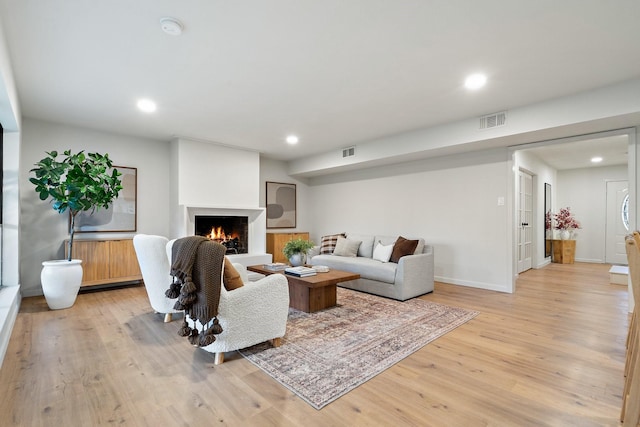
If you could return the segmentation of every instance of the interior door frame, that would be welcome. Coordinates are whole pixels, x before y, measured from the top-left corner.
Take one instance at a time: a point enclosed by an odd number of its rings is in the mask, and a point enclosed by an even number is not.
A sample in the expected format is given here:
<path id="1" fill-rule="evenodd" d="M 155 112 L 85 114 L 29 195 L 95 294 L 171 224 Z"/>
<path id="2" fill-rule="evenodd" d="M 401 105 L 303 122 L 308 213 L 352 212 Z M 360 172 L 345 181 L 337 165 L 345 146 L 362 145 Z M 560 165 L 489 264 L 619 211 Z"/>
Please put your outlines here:
<path id="1" fill-rule="evenodd" d="M 639 188 L 637 167 L 640 163 L 640 151 L 637 146 L 638 141 L 635 127 L 605 131 L 549 140 L 545 140 L 524 144 L 516 145 L 508 147 L 508 159 L 507 163 L 508 173 L 511 178 L 507 180 L 507 188 L 509 197 L 508 204 L 509 210 L 508 215 L 507 234 L 510 244 L 511 258 L 509 262 L 509 274 L 512 279 L 510 292 L 516 292 L 517 268 L 517 239 L 515 233 L 515 227 L 517 223 L 517 214 L 516 203 L 518 180 L 518 166 L 515 160 L 515 152 L 524 149 L 553 144 L 565 143 L 617 135 L 627 135 L 628 139 L 627 172 L 628 178 L 630 202 L 629 207 L 629 227 L 633 230 L 638 229 L 638 219 L 639 205 L 638 188 Z M 633 311 L 634 303 L 631 288 L 629 283 L 629 312 Z"/>

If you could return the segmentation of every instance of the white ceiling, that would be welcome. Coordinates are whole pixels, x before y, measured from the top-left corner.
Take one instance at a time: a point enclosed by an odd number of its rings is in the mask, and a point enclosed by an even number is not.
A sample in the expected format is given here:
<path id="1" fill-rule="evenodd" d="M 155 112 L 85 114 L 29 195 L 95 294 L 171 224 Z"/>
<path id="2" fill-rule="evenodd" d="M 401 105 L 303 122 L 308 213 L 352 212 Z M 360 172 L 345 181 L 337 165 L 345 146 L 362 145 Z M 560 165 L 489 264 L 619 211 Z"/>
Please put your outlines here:
<path id="1" fill-rule="evenodd" d="M 583 139 L 572 142 L 546 145 L 525 150 L 533 153 L 546 163 L 557 170 L 577 169 L 581 168 L 626 165 L 628 162 L 628 149 L 629 139 L 627 135 L 608 136 L 594 139 Z M 602 161 L 598 163 L 590 162 L 593 157 L 601 157 Z"/>
<path id="2" fill-rule="evenodd" d="M 0 0 L 0 7 L 23 116 L 162 140 L 180 136 L 257 150 L 267 156 L 285 160 L 357 144 L 375 138 L 500 111 L 640 77 L 640 0 L 483 0 L 412 0 L 134 0 L 87 1 L 83 0 Z M 482 71 L 489 76 L 488 86 L 472 94 L 461 87 L 467 73 Z M 164 16 L 173 16 L 184 24 L 183 36 L 170 36 L 161 31 L 159 21 Z M 158 103 L 158 111 L 151 116 L 138 112 L 134 104 L 139 97 L 150 97 Z M 288 133 L 298 133 L 301 142 L 292 148 L 283 141 Z"/>

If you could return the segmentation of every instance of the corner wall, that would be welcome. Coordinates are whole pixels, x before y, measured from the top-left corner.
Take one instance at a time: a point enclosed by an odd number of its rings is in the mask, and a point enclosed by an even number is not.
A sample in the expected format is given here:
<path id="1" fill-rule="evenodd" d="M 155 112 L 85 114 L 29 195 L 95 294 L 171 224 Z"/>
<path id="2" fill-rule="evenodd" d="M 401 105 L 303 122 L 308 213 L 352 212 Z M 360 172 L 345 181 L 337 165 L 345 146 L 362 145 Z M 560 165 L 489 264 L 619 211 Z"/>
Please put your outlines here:
<path id="1" fill-rule="evenodd" d="M 554 206 L 554 213 L 565 207 L 570 207 L 573 214 L 580 221 L 582 229 L 576 230 L 576 261 L 584 262 L 605 263 L 606 235 L 606 181 L 627 180 L 628 176 L 627 165 L 622 166 L 600 167 L 558 171 L 557 202 Z"/>
<path id="2" fill-rule="evenodd" d="M 137 233 L 157 234 L 167 236 L 169 232 L 169 143 L 155 140 L 113 134 L 26 118 L 23 122 L 22 143 L 22 157 L 20 163 L 20 195 L 21 201 L 20 266 L 23 296 L 42 295 L 40 280 L 41 263 L 47 260 L 64 258 L 63 240 L 68 239 L 68 223 L 66 215 L 61 215 L 54 211 L 48 201 L 41 201 L 29 180 L 29 171 L 37 161 L 45 156 L 45 151 L 56 150 L 60 152 L 69 149 L 75 152 L 80 150 L 107 153 L 117 166 L 137 167 Z M 78 239 L 129 237 L 136 233 L 87 233 L 75 234 Z"/>
<path id="3" fill-rule="evenodd" d="M 318 241 L 322 235 L 343 232 L 371 234 L 401 235 L 405 237 L 423 237 L 428 244 L 434 245 L 436 281 L 506 292 L 512 292 L 511 252 L 509 207 L 513 200 L 508 191 L 511 176 L 507 148 L 454 155 L 310 179 L 312 238 Z M 505 199 L 505 205 L 498 205 L 499 196 Z"/>

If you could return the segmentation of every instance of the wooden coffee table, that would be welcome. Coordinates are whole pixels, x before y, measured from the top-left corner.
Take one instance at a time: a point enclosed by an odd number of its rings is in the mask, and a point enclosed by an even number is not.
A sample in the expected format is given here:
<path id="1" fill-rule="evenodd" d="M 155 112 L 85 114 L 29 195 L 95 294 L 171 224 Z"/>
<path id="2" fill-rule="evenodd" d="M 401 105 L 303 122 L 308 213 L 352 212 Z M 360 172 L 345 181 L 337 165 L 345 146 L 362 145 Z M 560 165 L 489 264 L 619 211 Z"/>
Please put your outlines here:
<path id="1" fill-rule="evenodd" d="M 290 307 L 309 313 L 335 306 L 337 303 L 337 283 L 358 279 L 361 275 L 338 270 L 331 270 L 325 273 L 318 273 L 314 276 L 302 277 L 298 277 L 286 274 L 282 271 L 276 271 L 264 269 L 262 265 L 248 266 L 247 270 L 267 275 L 274 274 L 284 274 L 288 281 L 289 289 Z"/>

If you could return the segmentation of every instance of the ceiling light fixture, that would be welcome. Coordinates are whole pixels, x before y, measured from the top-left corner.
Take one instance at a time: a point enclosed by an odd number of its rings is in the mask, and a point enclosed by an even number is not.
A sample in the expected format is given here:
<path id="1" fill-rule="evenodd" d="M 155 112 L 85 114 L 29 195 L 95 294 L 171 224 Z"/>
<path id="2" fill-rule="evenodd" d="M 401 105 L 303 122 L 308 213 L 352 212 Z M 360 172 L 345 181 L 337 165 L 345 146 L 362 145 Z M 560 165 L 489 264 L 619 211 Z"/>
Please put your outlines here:
<path id="1" fill-rule="evenodd" d="M 137 107 L 142 111 L 146 113 L 150 113 L 155 112 L 157 108 L 156 103 L 151 100 L 147 99 L 139 99 L 137 103 Z"/>
<path id="2" fill-rule="evenodd" d="M 290 135 L 286 137 L 286 142 L 289 144 L 296 144 L 299 142 L 299 138 L 297 136 L 293 135 Z"/>
<path id="3" fill-rule="evenodd" d="M 466 88 L 472 90 L 476 90 L 486 85 L 487 79 L 486 75 L 478 73 L 470 75 L 466 78 L 464 83 Z"/>
<path id="4" fill-rule="evenodd" d="M 591 158 L 591 162 L 594 163 L 598 163 L 603 161 L 603 158 L 598 156 Z"/>
<path id="5" fill-rule="evenodd" d="M 177 19 L 169 17 L 165 17 L 160 20 L 161 27 L 164 32 L 170 35 L 175 36 L 181 35 L 183 30 L 183 25 Z"/>

